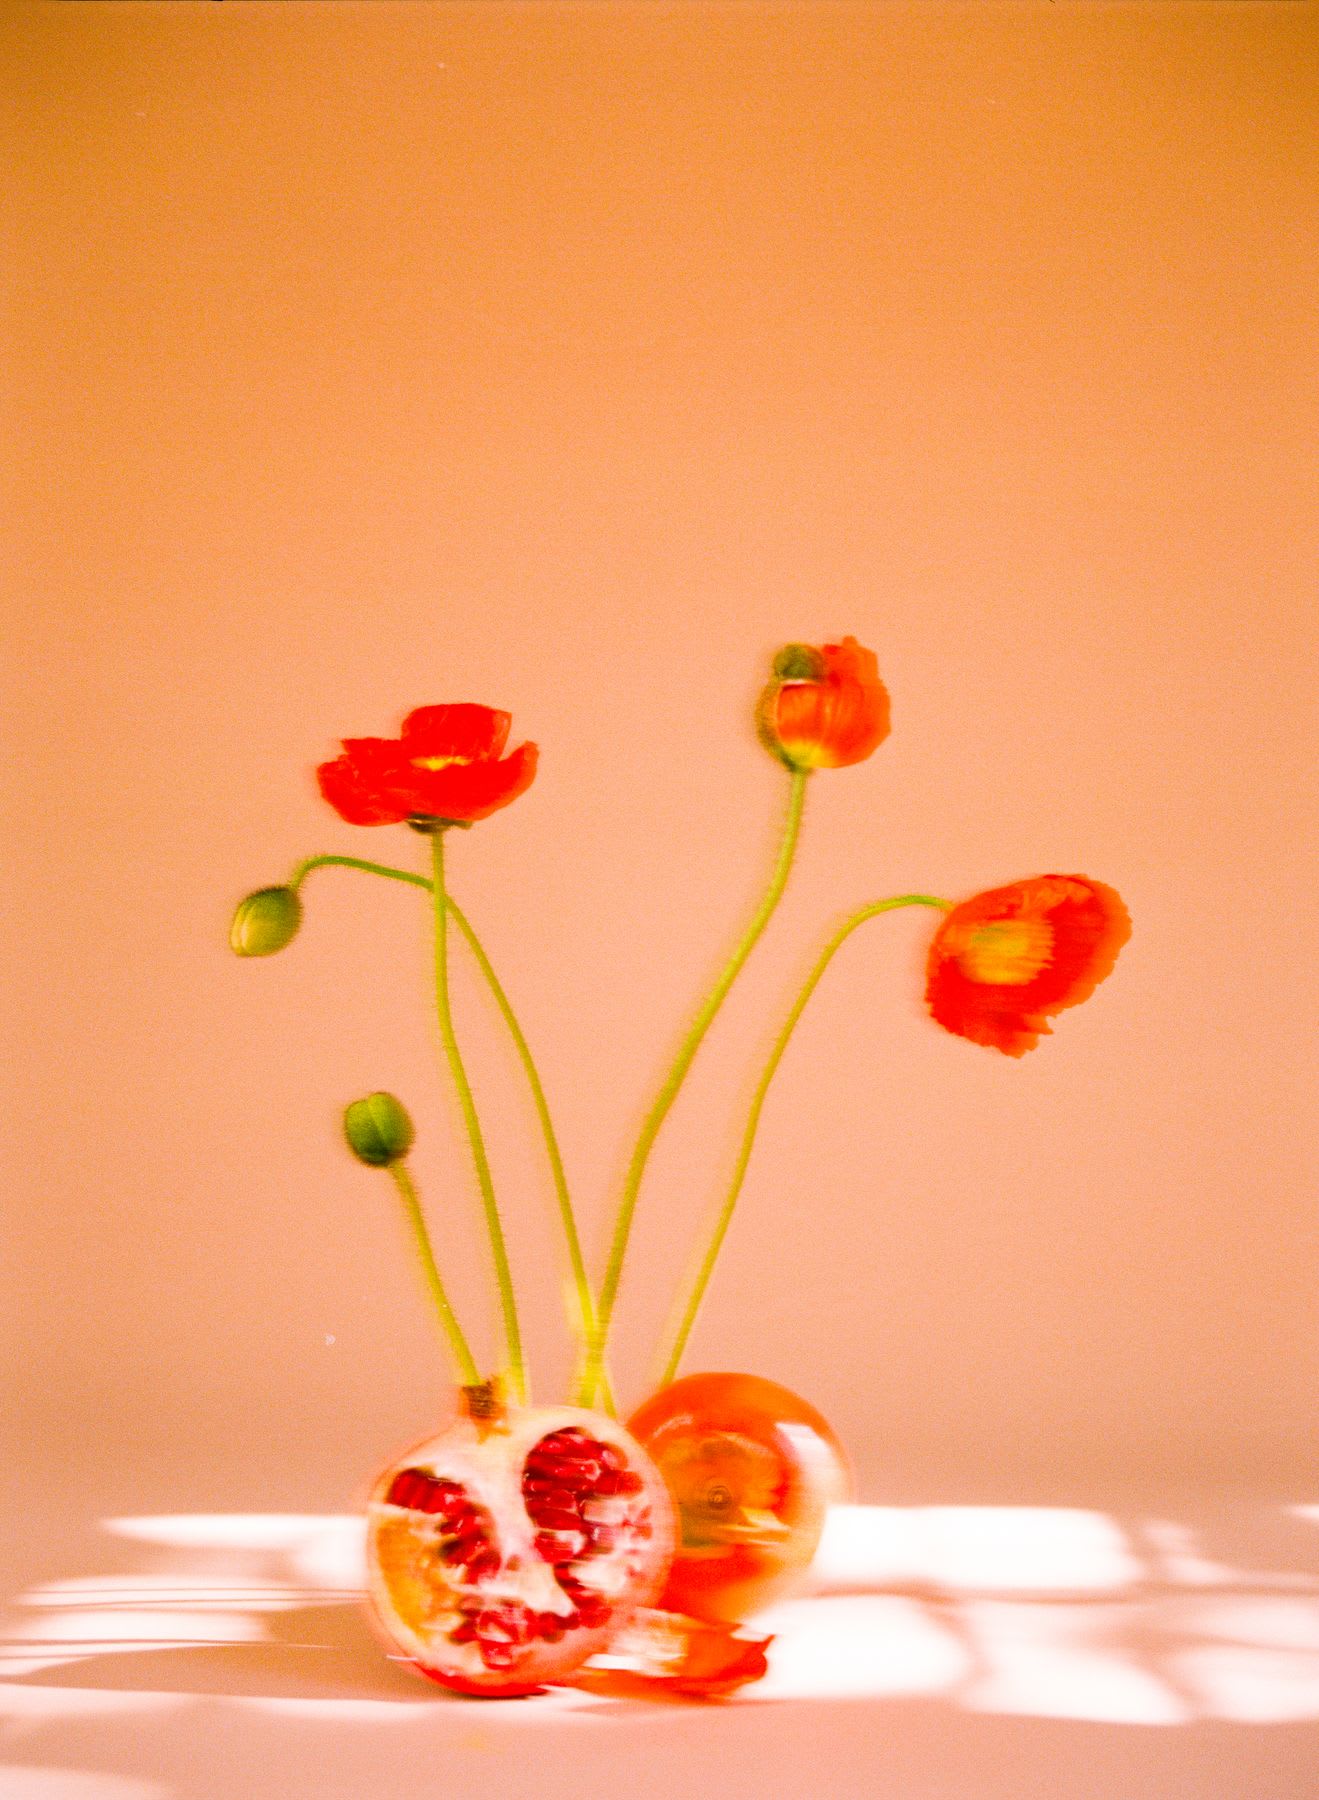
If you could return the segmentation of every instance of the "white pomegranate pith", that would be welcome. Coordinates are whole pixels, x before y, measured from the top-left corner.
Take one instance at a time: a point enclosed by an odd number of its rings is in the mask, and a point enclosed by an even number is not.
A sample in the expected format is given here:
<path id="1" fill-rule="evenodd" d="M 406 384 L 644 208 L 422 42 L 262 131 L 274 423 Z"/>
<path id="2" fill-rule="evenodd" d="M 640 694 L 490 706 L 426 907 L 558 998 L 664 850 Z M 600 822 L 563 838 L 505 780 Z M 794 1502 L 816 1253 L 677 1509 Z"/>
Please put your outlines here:
<path id="1" fill-rule="evenodd" d="M 495 1420 L 461 1417 L 386 1468 L 373 1489 L 368 1510 L 368 1580 L 371 1605 L 384 1632 L 422 1673 L 461 1690 L 490 1693 L 524 1691 L 565 1679 L 609 1642 L 639 1606 L 650 1605 L 662 1587 L 674 1547 L 671 1505 L 662 1477 L 626 1429 L 603 1415 L 569 1407 L 510 1409 Z"/>

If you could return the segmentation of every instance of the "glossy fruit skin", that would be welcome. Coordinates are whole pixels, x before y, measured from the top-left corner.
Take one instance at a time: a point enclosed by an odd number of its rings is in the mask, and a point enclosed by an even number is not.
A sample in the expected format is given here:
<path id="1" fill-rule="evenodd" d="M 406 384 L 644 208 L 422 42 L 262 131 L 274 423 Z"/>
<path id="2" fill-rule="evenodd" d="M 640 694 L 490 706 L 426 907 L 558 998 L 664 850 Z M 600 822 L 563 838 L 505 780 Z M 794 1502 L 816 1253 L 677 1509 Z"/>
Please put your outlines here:
<path id="1" fill-rule="evenodd" d="M 367 1509 L 368 1610 L 387 1647 L 421 1674 L 461 1694 L 509 1697 L 537 1692 L 547 1683 L 569 1682 L 587 1658 L 604 1649 L 638 1607 L 652 1605 L 667 1575 L 674 1535 L 672 1511 L 663 1479 L 635 1440 L 614 1420 L 575 1407 L 502 1409 L 494 1420 L 461 1415 L 439 1433 L 416 1444 L 384 1469 L 373 1485 Z"/>
<path id="2" fill-rule="evenodd" d="M 790 1390 L 763 1378 L 735 1372 L 684 1376 L 646 1401 L 628 1421 L 629 1430 L 647 1450 L 667 1482 L 677 1518 L 678 1543 L 659 1606 L 713 1623 L 737 1624 L 789 1593 L 805 1575 L 819 1542 L 829 1505 L 846 1500 L 851 1492 L 850 1470 L 840 1442 L 822 1415 Z"/>

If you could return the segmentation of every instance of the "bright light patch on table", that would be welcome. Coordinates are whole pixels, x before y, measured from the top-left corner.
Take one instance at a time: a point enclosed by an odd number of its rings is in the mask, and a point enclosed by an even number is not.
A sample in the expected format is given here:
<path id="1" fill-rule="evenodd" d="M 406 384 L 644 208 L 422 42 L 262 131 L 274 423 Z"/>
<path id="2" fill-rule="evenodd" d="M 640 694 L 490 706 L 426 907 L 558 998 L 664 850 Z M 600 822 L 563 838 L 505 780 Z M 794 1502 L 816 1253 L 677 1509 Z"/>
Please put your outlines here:
<path id="1" fill-rule="evenodd" d="M 1182 1586 L 1219 1586 L 1232 1583 L 1235 1571 L 1205 1557 L 1201 1552 L 1198 1534 L 1189 1527 L 1172 1521 L 1148 1520 L 1143 1525 L 1143 1536 L 1155 1553 L 1156 1571 L 1164 1580 Z"/>
<path id="2" fill-rule="evenodd" d="M 1277 1724 L 1319 1719 L 1319 1654 L 1244 1646 L 1214 1645 L 1181 1650 L 1171 1660 L 1177 1677 L 1199 1695 L 1206 1715 L 1245 1724 Z"/>
<path id="3" fill-rule="evenodd" d="M 1144 1725 L 1172 1725 L 1186 1722 L 1191 1715 L 1186 1705 L 1129 1644 L 1122 1607 L 1036 1605 L 996 1601 L 974 1601 L 960 1609 L 962 1621 L 976 1643 L 984 1672 L 964 1698 L 973 1711 Z"/>
<path id="4" fill-rule="evenodd" d="M 831 1511 L 809 1595 L 780 1605 L 756 1622 L 776 1634 L 767 1678 L 735 1701 L 844 1698 L 934 1699 L 972 1711 L 1147 1727 L 1209 1717 L 1265 1725 L 1319 1718 L 1319 1602 L 1313 1574 L 1232 1566 L 1202 1554 L 1203 1535 L 1190 1525 L 1158 1518 L 1132 1525 L 1132 1540 L 1108 1514 L 1077 1508 L 935 1506 L 914 1508 L 846 1506 Z M 183 1514 L 108 1520 L 107 1532 L 136 1546 L 137 1570 L 71 1576 L 29 1587 L 9 1611 L 0 1668 L 29 1685 L 0 1690 L 0 1715 L 18 1719 L 182 1703 L 197 1691 L 216 1692 L 226 1703 L 311 1719 L 330 1716 L 363 1724 L 411 1715 L 435 1696 L 404 1681 L 371 1643 L 358 1609 L 363 1574 L 364 1520 L 359 1514 Z M 564 1689 L 507 1715 L 520 1723 L 552 1712 L 583 1722 L 613 1717 L 607 1696 Z M 43 1670 L 95 1663 L 87 1688 L 38 1681 Z M 1319 1524 L 1319 1506 L 1286 1508 L 1291 1516 Z M 225 1692 L 223 1670 L 240 1670 L 244 1691 Z M 195 1660 L 195 1652 L 228 1647 L 233 1658 Z M 191 1687 L 198 1666 L 219 1689 Z M 149 1652 L 138 1678 L 132 1651 Z"/>
<path id="5" fill-rule="evenodd" d="M 819 1589 L 917 1587 L 985 1594 L 1080 1595 L 1118 1591 L 1139 1580 L 1143 1571 L 1116 1522 L 1102 1513 L 1077 1509 L 1022 1507 L 954 1507 L 898 1508 L 843 1506 L 831 1509 L 812 1574 Z"/>
<path id="6" fill-rule="evenodd" d="M 273 1550 L 294 1549 L 336 1525 L 362 1525 L 357 1515 L 326 1515 L 239 1513 L 140 1516 L 103 1519 L 102 1528 L 113 1535 L 156 1544 L 192 1548 L 228 1547 Z"/>
<path id="7" fill-rule="evenodd" d="M 840 1596 L 785 1603 L 764 1614 L 756 1625 L 776 1634 L 768 1674 L 748 1695 L 768 1699 L 929 1695 L 945 1692 L 963 1678 L 970 1668 L 967 1652 L 954 1635 L 930 1618 L 918 1602 L 894 1597 Z"/>

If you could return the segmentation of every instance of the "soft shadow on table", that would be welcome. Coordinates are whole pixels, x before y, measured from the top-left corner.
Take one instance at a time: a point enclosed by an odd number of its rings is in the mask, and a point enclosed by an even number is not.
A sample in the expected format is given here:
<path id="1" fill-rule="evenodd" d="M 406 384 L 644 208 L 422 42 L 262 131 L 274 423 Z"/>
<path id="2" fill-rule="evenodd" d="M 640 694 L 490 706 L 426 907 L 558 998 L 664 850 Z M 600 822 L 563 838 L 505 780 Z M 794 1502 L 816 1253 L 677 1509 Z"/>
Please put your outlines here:
<path id="1" fill-rule="evenodd" d="M 98 1649 L 87 1639 L 77 1660 L 8 1677 L 17 1685 L 273 1699 L 419 1701 L 444 1695 L 385 1655 L 365 1619 L 359 1600 L 345 1603 L 303 1606 L 264 1616 L 264 1638 L 253 1642 L 202 1643 Z M 7 1637 L 0 1649 L 33 1648 Z"/>

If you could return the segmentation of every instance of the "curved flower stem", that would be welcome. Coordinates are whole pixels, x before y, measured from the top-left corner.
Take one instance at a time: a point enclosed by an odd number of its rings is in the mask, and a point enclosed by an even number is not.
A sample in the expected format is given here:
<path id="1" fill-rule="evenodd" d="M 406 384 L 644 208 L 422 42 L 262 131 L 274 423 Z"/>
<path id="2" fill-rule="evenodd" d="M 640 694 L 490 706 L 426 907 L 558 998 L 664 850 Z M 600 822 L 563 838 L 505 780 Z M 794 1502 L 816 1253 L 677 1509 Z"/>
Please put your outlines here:
<path id="1" fill-rule="evenodd" d="M 644 1121 L 626 1175 L 604 1280 L 598 1298 L 595 1330 L 577 1394 L 579 1404 L 591 1405 L 604 1363 L 608 1334 L 640 1185 L 654 1141 L 704 1037 L 734 981 L 765 928 L 782 895 L 790 871 L 800 827 L 808 770 L 793 769 L 785 828 L 772 877 L 764 897 L 693 1022 L 651 1108 Z"/>
<path id="2" fill-rule="evenodd" d="M 295 868 L 287 885 L 295 892 L 299 889 L 307 874 L 318 867 L 329 866 L 342 866 L 400 881 L 430 890 L 432 885 L 427 877 L 409 871 L 356 858 L 338 855 L 320 855 L 303 860 Z"/>
<path id="3" fill-rule="evenodd" d="M 465 1122 L 485 1214 L 502 1309 L 511 1389 L 516 1401 L 525 1405 L 528 1398 L 527 1380 L 511 1276 L 493 1182 L 472 1092 L 456 1039 L 449 1000 L 447 945 L 448 906 L 444 882 L 443 829 L 432 830 L 432 889 L 435 923 L 435 992 L 440 1035 Z"/>
<path id="4" fill-rule="evenodd" d="M 471 924 L 458 904 L 446 893 L 446 911 L 464 936 L 508 1029 L 527 1078 L 544 1139 L 568 1251 L 576 1299 L 576 1316 L 571 1323 L 586 1352 L 595 1326 L 595 1302 L 590 1287 L 568 1187 L 562 1156 L 542 1083 L 532 1053 L 507 996 Z M 427 877 L 402 869 L 343 856 L 326 855 L 309 858 L 297 866 L 288 884 L 296 892 L 306 874 L 318 867 L 332 865 L 343 866 L 409 883 L 430 892 L 433 884 Z M 601 1376 L 600 1393 L 607 1412 L 616 1414 L 607 1371 Z"/>
<path id="5" fill-rule="evenodd" d="M 423 1274 L 450 1344 L 460 1385 L 474 1385 L 480 1381 L 480 1375 L 469 1346 L 449 1302 L 440 1276 L 414 1184 L 405 1163 L 399 1160 L 389 1164 L 389 1172 L 402 1198 L 414 1235 Z"/>
<path id="6" fill-rule="evenodd" d="M 755 1089 L 735 1168 L 709 1245 L 699 1268 L 677 1331 L 671 1355 L 657 1386 L 663 1388 L 674 1380 L 745 1178 L 767 1092 L 801 1014 L 837 950 L 860 925 L 879 914 L 915 904 L 948 910 L 952 903 L 927 895 L 903 895 L 873 903 L 852 914 L 835 932 L 821 952 L 788 1014 Z"/>

